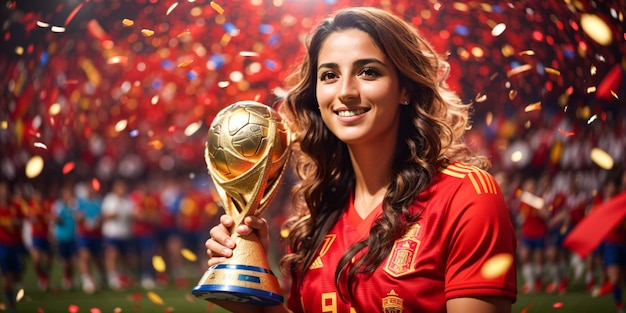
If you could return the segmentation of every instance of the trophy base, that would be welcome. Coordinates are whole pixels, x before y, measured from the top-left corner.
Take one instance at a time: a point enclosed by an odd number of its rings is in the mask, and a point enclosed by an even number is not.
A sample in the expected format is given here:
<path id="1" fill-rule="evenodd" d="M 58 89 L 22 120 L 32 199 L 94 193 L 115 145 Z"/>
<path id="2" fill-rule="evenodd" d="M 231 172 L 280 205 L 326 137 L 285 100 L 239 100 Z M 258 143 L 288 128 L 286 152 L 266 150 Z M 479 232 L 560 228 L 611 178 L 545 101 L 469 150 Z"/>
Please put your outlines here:
<path id="1" fill-rule="evenodd" d="M 208 301 L 215 300 L 222 300 L 263 306 L 277 305 L 283 303 L 283 298 L 276 276 L 269 270 L 260 267 L 254 266 L 234 264 L 217 264 L 207 270 L 197 286 L 193 288 L 192 294 L 197 297 Z"/>

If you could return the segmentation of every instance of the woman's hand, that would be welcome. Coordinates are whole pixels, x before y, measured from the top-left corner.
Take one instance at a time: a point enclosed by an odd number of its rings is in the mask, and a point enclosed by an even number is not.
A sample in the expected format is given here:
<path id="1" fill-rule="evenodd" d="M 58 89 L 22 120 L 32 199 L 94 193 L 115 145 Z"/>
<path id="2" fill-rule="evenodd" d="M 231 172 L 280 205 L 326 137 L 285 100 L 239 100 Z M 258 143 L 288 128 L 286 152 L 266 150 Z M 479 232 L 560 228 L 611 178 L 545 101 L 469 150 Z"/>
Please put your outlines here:
<path id="1" fill-rule="evenodd" d="M 210 237 L 205 244 L 209 258 L 208 263 L 208 267 L 224 262 L 227 258 L 232 256 L 233 250 L 236 246 L 234 240 L 232 239 L 230 229 L 234 226 L 234 221 L 232 217 L 228 215 L 222 215 L 220 218 L 220 223 L 212 228 L 210 231 Z M 235 231 L 241 236 L 247 235 L 254 231 L 256 232 L 265 250 L 267 250 L 269 245 L 268 226 L 265 219 L 255 216 L 248 216 L 244 218 L 243 223 L 237 227 Z"/>

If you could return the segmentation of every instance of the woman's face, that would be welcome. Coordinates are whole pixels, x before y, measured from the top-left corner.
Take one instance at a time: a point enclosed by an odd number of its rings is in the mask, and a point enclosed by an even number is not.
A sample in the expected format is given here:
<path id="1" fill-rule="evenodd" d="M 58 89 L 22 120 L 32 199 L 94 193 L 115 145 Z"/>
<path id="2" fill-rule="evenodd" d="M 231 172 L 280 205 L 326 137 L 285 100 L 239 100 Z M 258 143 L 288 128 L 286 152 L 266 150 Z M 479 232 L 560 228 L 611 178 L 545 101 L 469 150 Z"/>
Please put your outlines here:
<path id="1" fill-rule="evenodd" d="M 398 74 L 390 59 L 380 50 L 368 34 L 360 30 L 350 29 L 330 34 L 322 44 L 319 53 L 317 68 L 316 94 L 322 118 L 327 127 L 342 141 L 348 144 L 364 144 L 380 142 L 382 140 L 396 140 L 398 130 L 399 108 L 402 102 L 407 100 L 405 94 L 399 86 Z"/>

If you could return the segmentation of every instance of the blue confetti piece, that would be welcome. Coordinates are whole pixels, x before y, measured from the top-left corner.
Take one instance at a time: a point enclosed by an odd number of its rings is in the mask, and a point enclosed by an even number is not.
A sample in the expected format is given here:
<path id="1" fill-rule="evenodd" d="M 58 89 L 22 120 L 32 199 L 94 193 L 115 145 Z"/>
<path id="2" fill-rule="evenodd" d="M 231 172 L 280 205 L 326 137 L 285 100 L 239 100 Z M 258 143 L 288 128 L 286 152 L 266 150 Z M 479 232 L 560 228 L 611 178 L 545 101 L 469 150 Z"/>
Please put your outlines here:
<path id="1" fill-rule="evenodd" d="M 191 81 L 191 80 L 195 80 L 198 76 L 198 74 L 193 70 L 192 70 L 187 73 L 187 79 Z"/>
<path id="2" fill-rule="evenodd" d="M 274 30 L 272 26 L 268 24 L 260 24 L 259 27 L 259 32 L 263 34 L 270 34 L 274 32 Z"/>
<path id="3" fill-rule="evenodd" d="M 276 70 L 277 66 L 276 62 L 272 60 L 269 60 L 269 59 L 265 61 L 265 66 L 271 70 Z"/>
<path id="4" fill-rule="evenodd" d="M 225 59 L 223 55 L 221 54 L 214 54 L 209 58 L 209 62 L 213 63 L 215 65 L 215 69 L 219 69 L 220 68 L 224 65 L 225 61 Z"/>
<path id="5" fill-rule="evenodd" d="M 47 52 L 43 52 L 40 57 L 40 65 L 45 66 L 47 63 L 49 58 L 49 54 Z"/>
<path id="6" fill-rule="evenodd" d="M 226 22 L 223 26 L 224 30 L 230 35 L 233 36 L 238 34 L 239 30 L 235 25 L 230 22 Z"/>
<path id="7" fill-rule="evenodd" d="M 460 35 L 464 36 L 469 34 L 469 30 L 466 26 L 462 25 L 459 25 L 455 26 L 455 33 L 459 34 Z"/>
<path id="8" fill-rule="evenodd" d="M 175 68 L 175 64 L 172 62 L 168 60 L 162 60 L 160 63 L 161 67 L 166 70 L 170 70 L 170 71 L 174 69 Z"/>
<path id="9" fill-rule="evenodd" d="M 156 79 L 154 80 L 153 80 L 151 85 L 154 90 L 160 90 L 163 85 L 163 81 L 162 83 L 161 79 Z"/>
<path id="10" fill-rule="evenodd" d="M 545 68 L 543 64 L 542 63 L 538 63 L 536 67 L 537 72 L 541 75 L 545 75 Z"/>
<path id="11" fill-rule="evenodd" d="M 130 133 L 130 136 L 133 137 L 134 137 L 138 136 L 139 132 L 139 131 L 135 129 L 134 131 L 133 129 Z"/>
<path id="12" fill-rule="evenodd" d="M 270 37 L 268 42 L 269 44 L 269 45 L 273 46 L 277 45 L 280 41 L 280 36 L 276 34 Z"/>

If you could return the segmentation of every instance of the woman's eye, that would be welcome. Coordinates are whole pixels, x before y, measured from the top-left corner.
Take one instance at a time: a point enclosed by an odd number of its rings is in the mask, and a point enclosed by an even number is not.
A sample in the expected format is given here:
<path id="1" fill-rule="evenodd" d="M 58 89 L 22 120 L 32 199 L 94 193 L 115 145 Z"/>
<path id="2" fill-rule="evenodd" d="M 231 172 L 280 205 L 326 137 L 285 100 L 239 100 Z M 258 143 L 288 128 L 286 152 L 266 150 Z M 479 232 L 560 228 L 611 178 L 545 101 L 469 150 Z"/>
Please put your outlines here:
<path id="1" fill-rule="evenodd" d="M 364 67 L 360 73 L 360 75 L 364 76 L 373 77 L 379 76 L 379 72 L 375 69 L 370 67 L 366 67 L 365 69 Z"/>
<path id="2" fill-rule="evenodd" d="M 337 74 L 336 76 L 335 73 L 331 72 L 325 72 L 321 74 L 319 79 L 321 80 L 319 81 L 324 81 L 337 78 Z"/>

